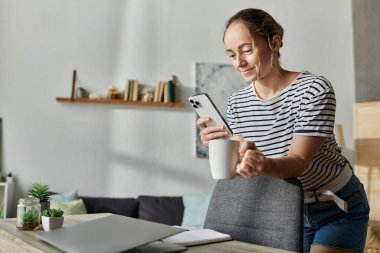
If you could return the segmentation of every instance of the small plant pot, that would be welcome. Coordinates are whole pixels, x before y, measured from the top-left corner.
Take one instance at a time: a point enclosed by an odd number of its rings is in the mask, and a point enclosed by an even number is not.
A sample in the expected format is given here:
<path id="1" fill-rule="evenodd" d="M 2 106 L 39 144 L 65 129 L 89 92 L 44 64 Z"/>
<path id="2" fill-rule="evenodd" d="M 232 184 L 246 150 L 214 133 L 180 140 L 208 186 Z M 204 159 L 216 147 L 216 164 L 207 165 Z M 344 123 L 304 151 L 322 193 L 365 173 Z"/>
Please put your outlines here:
<path id="1" fill-rule="evenodd" d="M 65 217 L 50 217 L 42 216 L 42 225 L 44 230 L 47 231 L 48 231 L 60 228 L 63 226 L 64 218 Z"/>

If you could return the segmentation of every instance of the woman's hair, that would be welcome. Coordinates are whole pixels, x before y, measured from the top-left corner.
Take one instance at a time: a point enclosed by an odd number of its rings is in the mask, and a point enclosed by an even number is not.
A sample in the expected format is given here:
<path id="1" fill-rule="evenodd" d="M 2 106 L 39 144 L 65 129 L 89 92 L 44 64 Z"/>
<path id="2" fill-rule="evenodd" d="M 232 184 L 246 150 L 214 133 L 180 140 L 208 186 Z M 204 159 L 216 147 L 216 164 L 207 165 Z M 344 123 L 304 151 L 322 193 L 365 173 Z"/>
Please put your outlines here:
<path id="1" fill-rule="evenodd" d="M 250 33 L 252 37 L 254 36 L 258 36 L 266 40 L 267 40 L 269 46 L 272 50 L 272 40 L 275 35 L 277 35 L 281 38 L 281 42 L 280 47 L 282 47 L 282 42 L 284 31 L 281 25 L 277 23 L 271 15 L 264 11 L 259 9 L 248 8 L 240 11 L 230 18 L 226 23 L 225 30 L 223 36 L 223 43 L 225 36 L 226 32 L 230 25 L 236 22 L 240 22 L 246 26 Z M 278 51 L 276 56 L 279 58 L 280 54 Z"/>

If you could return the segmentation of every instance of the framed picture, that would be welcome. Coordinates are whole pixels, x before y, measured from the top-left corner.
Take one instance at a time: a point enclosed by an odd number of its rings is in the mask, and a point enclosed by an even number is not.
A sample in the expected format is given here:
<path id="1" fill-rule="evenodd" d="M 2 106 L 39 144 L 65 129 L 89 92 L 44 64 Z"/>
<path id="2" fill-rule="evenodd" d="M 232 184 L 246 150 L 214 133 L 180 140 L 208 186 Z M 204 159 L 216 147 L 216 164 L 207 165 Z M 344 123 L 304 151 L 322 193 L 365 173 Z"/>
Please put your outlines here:
<path id="1" fill-rule="evenodd" d="M 226 118 L 227 102 L 229 96 L 240 89 L 247 85 L 244 80 L 237 72 L 232 65 L 228 64 L 206 63 L 195 63 L 195 69 L 196 91 L 197 94 L 202 93 L 207 93 L 215 103 L 222 115 Z M 199 129 L 197 126 L 196 131 L 196 157 L 201 158 L 208 158 L 208 150 L 203 145 L 200 139 L 199 134 Z"/>

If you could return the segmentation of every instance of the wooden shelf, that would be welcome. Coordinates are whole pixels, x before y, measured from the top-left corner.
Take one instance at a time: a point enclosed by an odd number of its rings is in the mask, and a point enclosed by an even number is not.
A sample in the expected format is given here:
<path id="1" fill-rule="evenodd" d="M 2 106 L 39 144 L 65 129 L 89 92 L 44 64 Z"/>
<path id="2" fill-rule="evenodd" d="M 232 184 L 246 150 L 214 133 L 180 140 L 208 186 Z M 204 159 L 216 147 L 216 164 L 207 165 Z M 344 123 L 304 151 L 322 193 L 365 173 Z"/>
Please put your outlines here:
<path id="1" fill-rule="evenodd" d="M 82 103 L 101 104 L 105 104 L 126 105 L 141 106 L 160 107 L 179 108 L 183 108 L 185 104 L 181 103 L 175 103 L 171 102 L 167 103 L 161 102 L 154 102 L 132 101 L 125 101 L 121 99 L 99 99 L 77 98 L 73 98 L 75 99 L 60 97 L 56 97 L 57 102 L 66 103 Z"/>

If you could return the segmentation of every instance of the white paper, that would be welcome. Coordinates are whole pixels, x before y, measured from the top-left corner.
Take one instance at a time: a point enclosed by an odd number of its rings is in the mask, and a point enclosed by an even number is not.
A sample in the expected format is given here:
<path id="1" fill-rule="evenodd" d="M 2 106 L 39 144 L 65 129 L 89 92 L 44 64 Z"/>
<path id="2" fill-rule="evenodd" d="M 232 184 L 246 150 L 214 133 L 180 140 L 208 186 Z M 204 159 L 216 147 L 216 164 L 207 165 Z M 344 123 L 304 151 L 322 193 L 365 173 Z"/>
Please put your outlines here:
<path id="1" fill-rule="evenodd" d="M 161 240 L 164 242 L 169 243 L 179 244 L 185 246 L 189 246 L 202 244 L 223 241 L 232 240 L 231 236 L 227 234 L 222 233 L 209 229 L 195 229 L 197 230 L 192 230 L 183 232 Z"/>

